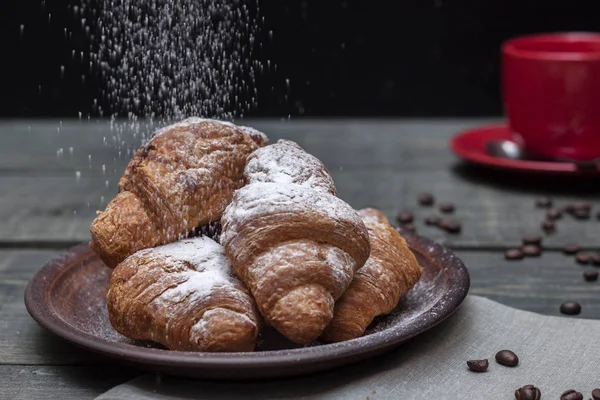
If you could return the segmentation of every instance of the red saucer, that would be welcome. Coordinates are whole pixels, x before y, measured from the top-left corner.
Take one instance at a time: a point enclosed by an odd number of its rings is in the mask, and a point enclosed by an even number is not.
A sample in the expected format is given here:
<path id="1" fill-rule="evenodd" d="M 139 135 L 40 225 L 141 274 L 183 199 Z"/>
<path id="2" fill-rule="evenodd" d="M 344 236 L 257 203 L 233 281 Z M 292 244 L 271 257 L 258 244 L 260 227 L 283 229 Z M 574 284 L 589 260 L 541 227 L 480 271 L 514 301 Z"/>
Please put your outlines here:
<path id="1" fill-rule="evenodd" d="M 450 145 L 453 152 L 465 160 L 485 166 L 507 170 L 523 171 L 555 174 L 598 175 L 599 171 L 596 169 L 579 168 L 576 164 L 567 162 L 537 161 L 529 160 L 515 160 L 491 155 L 486 152 L 486 144 L 490 141 L 499 141 L 503 140 L 514 141 L 506 124 L 495 124 L 478 127 L 460 132 L 452 138 Z"/>

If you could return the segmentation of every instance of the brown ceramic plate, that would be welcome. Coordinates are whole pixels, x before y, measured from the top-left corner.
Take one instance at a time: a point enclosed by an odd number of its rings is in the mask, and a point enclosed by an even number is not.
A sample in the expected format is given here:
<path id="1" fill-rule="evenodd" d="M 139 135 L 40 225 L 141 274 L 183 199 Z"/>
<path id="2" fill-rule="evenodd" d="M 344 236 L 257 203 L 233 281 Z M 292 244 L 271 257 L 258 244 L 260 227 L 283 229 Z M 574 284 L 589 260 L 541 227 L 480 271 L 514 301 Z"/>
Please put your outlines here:
<path id="1" fill-rule="evenodd" d="M 272 378 L 305 374 L 349 364 L 384 352 L 435 326 L 454 312 L 466 296 L 469 286 L 469 275 L 464 265 L 452 252 L 428 239 L 407 234 L 406 238 L 424 269 L 421 280 L 402 300 L 394 312 L 373 322 L 363 337 L 335 344 L 316 344 L 299 348 L 270 329 L 263 332 L 260 345 L 254 353 L 201 353 L 170 351 L 150 343 L 132 341 L 113 330 L 108 320 L 105 298 L 110 270 L 99 260 L 87 245 L 78 245 L 46 265 L 32 279 L 25 290 L 25 303 L 30 314 L 40 325 L 66 340 L 84 348 L 111 358 L 118 362 L 127 363 L 146 370 L 181 376 L 217 379 L 247 379 Z"/>

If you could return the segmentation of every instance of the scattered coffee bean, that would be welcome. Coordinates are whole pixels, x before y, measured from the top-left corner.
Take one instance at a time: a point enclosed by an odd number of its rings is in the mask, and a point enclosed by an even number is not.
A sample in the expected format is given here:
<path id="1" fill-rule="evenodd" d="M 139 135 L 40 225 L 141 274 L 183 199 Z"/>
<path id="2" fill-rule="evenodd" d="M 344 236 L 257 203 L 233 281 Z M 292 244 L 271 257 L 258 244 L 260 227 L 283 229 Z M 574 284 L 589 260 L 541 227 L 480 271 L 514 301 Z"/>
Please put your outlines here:
<path id="1" fill-rule="evenodd" d="M 455 221 L 451 220 L 443 220 L 437 225 L 441 228 L 450 233 L 458 233 L 462 230 L 462 225 L 459 223 Z"/>
<path id="2" fill-rule="evenodd" d="M 425 224 L 430 226 L 434 226 L 439 224 L 441 220 L 441 218 L 435 215 L 431 215 L 425 218 Z"/>
<path id="3" fill-rule="evenodd" d="M 402 225 L 402 228 L 410 232 L 415 233 L 416 233 L 416 226 L 414 224 L 410 223 Z"/>
<path id="4" fill-rule="evenodd" d="M 571 203 L 567 206 L 570 210 L 575 211 L 587 211 L 587 212 L 591 211 L 591 205 L 589 202 L 585 201 L 577 201 L 572 203 Z"/>
<path id="5" fill-rule="evenodd" d="M 591 394 L 593 400 L 600 400 L 600 388 L 597 388 L 593 390 Z"/>
<path id="6" fill-rule="evenodd" d="M 580 249 L 579 245 L 573 243 L 570 243 L 565 245 L 564 244 L 563 251 L 566 254 L 575 254 L 580 251 Z"/>
<path id="7" fill-rule="evenodd" d="M 527 235 L 522 238 L 523 245 L 541 245 L 542 239 L 543 238 L 539 235 Z"/>
<path id="8" fill-rule="evenodd" d="M 562 211 L 558 209 L 552 208 L 546 212 L 546 217 L 550 220 L 556 220 L 561 218 L 562 216 Z"/>
<path id="9" fill-rule="evenodd" d="M 536 200 L 536 206 L 542 208 L 547 208 L 551 207 L 553 203 L 551 199 L 547 197 L 543 197 Z"/>
<path id="10" fill-rule="evenodd" d="M 519 260 L 523 258 L 524 256 L 522 249 L 518 249 L 514 248 L 516 249 L 509 249 L 505 251 L 504 255 L 506 260 Z"/>
<path id="11" fill-rule="evenodd" d="M 581 310 L 581 306 L 579 303 L 575 302 L 565 302 L 560 305 L 560 311 L 562 314 L 569 315 L 576 315 L 580 314 Z"/>
<path id="12" fill-rule="evenodd" d="M 584 280 L 590 282 L 597 281 L 599 276 L 599 272 L 594 270 L 587 270 L 589 271 L 584 271 L 583 276 Z"/>
<path id="13" fill-rule="evenodd" d="M 482 359 L 484 360 L 471 360 L 467 361 L 467 365 L 470 370 L 474 372 L 483 372 L 487 371 L 489 364 L 487 359 Z"/>
<path id="14" fill-rule="evenodd" d="M 581 252 L 576 253 L 575 258 L 576 262 L 583 265 L 589 264 L 591 260 L 591 254 L 587 252 L 583 251 L 579 251 Z"/>
<path id="15" fill-rule="evenodd" d="M 560 400 L 583 400 L 583 394 L 574 390 L 570 390 L 566 391 L 561 395 Z"/>
<path id="16" fill-rule="evenodd" d="M 532 385 L 525 385 L 515 391 L 515 400 L 541 400 L 541 391 L 536 387 Z"/>
<path id="17" fill-rule="evenodd" d="M 547 221 L 542 222 L 541 226 L 543 230 L 547 233 L 551 233 L 555 231 L 556 230 L 555 225 L 556 224 L 552 221 L 547 220 Z"/>
<path id="18" fill-rule="evenodd" d="M 519 361 L 518 357 L 515 353 L 510 350 L 502 350 L 498 352 L 497 352 L 495 356 L 496 361 L 500 364 L 506 366 L 510 367 L 514 367 L 518 365 Z"/>
<path id="19" fill-rule="evenodd" d="M 396 218 L 399 224 L 408 224 L 413 222 L 414 221 L 414 217 L 412 213 L 408 212 L 401 212 L 397 214 Z"/>
<path id="20" fill-rule="evenodd" d="M 592 254 L 590 258 L 593 265 L 598 266 L 600 266 L 600 252 L 596 252 Z"/>
<path id="21" fill-rule="evenodd" d="M 417 199 L 419 204 L 425 206 L 430 206 L 434 204 L 435 200 L 432 194 L 430 193 L 423 193 L 419 194 Z"/>
<path id="22" fill-rule="evenodd" d="M 590 211 L 576 209 L 576 210 L 573 211 L 572 215 L 577 219 L 583 220 L 584 219 L 589 219 L 590 217 Z"/>
<path id="23" fill-rule="evenodd" d="M 439 206 L 439 210 L 444 213 L 452 213 L 455 211 L 455 207 L 453 203 L 441 203 Z"/>
<path id="24" fill-rule="evenodd" d="M 523 255 L 529 257 L 537 257 L 541 255 L 542 251 L 540 246 L 534 245 L 526 245 L 522 247 L 522 249 Z"/>

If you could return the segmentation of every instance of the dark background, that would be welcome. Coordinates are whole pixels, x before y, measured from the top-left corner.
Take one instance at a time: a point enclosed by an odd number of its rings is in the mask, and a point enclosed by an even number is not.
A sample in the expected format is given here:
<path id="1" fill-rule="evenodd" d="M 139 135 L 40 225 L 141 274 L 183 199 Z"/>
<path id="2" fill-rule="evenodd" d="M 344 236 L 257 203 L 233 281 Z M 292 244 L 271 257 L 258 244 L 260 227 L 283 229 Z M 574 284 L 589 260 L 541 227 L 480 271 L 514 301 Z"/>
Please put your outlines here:
<path id="1" fill-rule="evenodd" d="M 265 17 L 262 53 L 255 53 L 264 60 L 271 59 L 278 67 L 277 73 L 260 77 L 258 82 L 259 102 L 250 116 L 425 116 L 475 116 L 502 115 L 500 88 L 499 49 L 501 42 L 516 35 L 548 31 L 600 31 L 600 1 L 565 0 L 560 1 L 504 0 L 392 0 L 387 1 L 291 0 L 259 0 L 260 14 Z M 2 74 L 0 80 L 0 117 L 76 117 L 79 111 L 90 112 L 93 99 L 99 96 L 100 80 L 92 75 L 82 84 L 80 77 L 84 70 L 70 62 L 72 48 L 84 50 L 88 45 L 77 21 L 67 13 L 67 5 L 78 0 L 45 0 L 45 12 L 40 0 L 1 0 L 0 5 L 0 33 Z M 74 30 L 73 36 L 68 43 L 64 35 L 64 27 Z M 284 101 L 286 77 L 291 83 L 288 100 Z M 61 64 L 67 65 L 65 79 L 60 78 Z M 273 30 L 273 41 L 268 40 L 269 30 Z M 24 33 L 19 32 L 21 23 L 25 25 Z M 48 12 L 52 13 L 52 22 L 48 22 Z M 103 104 L 104 109 L 110 110 L 110 104 Z"/>

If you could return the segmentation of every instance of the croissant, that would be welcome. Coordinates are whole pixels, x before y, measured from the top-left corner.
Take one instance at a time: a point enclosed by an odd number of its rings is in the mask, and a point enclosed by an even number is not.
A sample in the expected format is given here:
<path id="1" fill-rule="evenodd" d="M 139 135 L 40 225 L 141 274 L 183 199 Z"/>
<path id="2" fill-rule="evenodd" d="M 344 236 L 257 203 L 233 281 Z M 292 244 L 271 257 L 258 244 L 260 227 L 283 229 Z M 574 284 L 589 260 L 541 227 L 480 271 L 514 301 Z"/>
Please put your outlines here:
<path id="1" fill-rule="evenodd" d="M 93 222 L 90 229 L 92 240 L 89 245 L 109 267 L 113 268 L 130 255 L 140 250 L 175 241 L 182 238 L 195 227 L 219 220 L 226 206 L 231 200 L 234 191 L 244 185 L 243 172 L 248 155 L 258 148 L 267 144 L 268 140 L 265 135 L 251 128 L 238 126 L 225 122 L 195 118 L 191 118 L 162 129 L 144 146 L 139 149 L 129 163 L 119 183 L 119 192 Z"/>
<path id="2" fill-rule="evenodd" d="M 351 284 L 336 304 L 333 318 L 321 337 L 322 341 L 333 342 L 348 340 L 362 336 L 368 326 L 376 316 L 388 314 L 392 312 L 397 305 L 401 297 L 413 287 L 420 278 L 422 269 L 417 260 L 400 234 L 392 227 L 387 219 L 380 211 L 373 209 L 365 209 L 358 211 L 368 230 L 371 243 L 371 251 L 370 256 L 366 263 L 355 275 Z"/>
<path id="3" fill-rule="evenodd" d="M 250 156 L 244 174 L 248 184 L 235 192 L 232 202 L 223 213 L 221 241 L 237 275 L 250 290 L 264 319 L 291 341 L 304 344 L 318 338 L 333 316 L 334 303 L 343 293 L 351 282 L 355 271 L 365 263 L 369 255 L 370 247 L 367 229 L 355 210 L 336 196 L 335 184 L 324 165 L 294 142 L 281 140 L 275 144 L 258 149 Z"/>
<path id="4" fill-rule="evenodd" d="M 250 351 L 254 349 L 259 331 L 261 320 L 253 299 L 240 281 L 232 274 L 231 265 L 222 247 L 208 237 L 204 236 L 172 243 L 154 248 L 142 250 L 132 255 L 114 269 L 111 275 L 107 297 L 107 306 L 111 325 L 120 333 L 132 339 L 148 340 L 160 343 L 172 350 L 217 352 Z"/>

